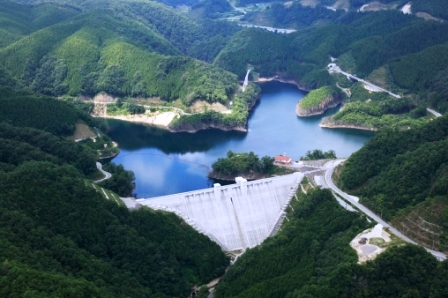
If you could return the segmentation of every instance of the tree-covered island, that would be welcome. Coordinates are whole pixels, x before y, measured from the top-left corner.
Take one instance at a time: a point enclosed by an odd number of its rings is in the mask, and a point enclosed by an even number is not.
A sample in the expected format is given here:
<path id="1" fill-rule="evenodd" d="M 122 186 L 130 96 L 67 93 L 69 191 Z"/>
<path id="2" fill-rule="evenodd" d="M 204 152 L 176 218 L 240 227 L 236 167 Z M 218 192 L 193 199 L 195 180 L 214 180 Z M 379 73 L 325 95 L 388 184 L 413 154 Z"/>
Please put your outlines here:
<path id="1" fill-rule="evenodd" d="M 335 159 L 337 158 L 334 150 L 330 150 L 326 152 L 321 151 L 323 150 L 318 149 L 314 149 L 314 150 L 306 152 L 305 156 L 301 156 L 300 159 L 306 161 L 324 159 Z"/>
<path id="2" fill-rule="evenodd" d="M 284 168 L 275 165 L 273 157 L 266 156 L 259 158 L 254 152 L 244 153 L 238 153 L 228 150 L 226 158 L 219 158 L 212 166 L 212 171 L 209 175 L 209 178 L 228 181 L 234 181 L 235 177 L 241 176 L 248 180 L 254 180 L 269 177 L 274 174 L 285 173 L 290 171 Z"/>

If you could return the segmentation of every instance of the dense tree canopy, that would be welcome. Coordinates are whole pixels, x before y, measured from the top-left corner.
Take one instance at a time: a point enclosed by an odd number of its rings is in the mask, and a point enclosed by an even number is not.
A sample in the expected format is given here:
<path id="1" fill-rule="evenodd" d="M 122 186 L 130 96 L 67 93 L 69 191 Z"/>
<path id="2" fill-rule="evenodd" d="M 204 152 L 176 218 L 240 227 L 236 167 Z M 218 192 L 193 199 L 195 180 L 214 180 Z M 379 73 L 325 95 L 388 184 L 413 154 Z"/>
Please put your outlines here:
<path id="1" fill-rule="evenodd" d="M 212 168 L 215 173 L 233 176 L 237 176 L 242 175 L 242 176 L 258 174 L 264 175 L 268 175 L 273 173 L 275 168 L 274 163 L 274 158 L 267 156 L 260 158 L 252 152 L 246 153 L 236 153 L 231 151 L 227 152 L 227 158 L 219 158 L 214 164 L 213 162 Z"/>
<path id="2" fill-rule="evenodd" d="M 2 297 L 26 296 L 41 297 L 81 296 L 92 297 L 170 297 L 187 296 L 193 283 L 203 283 L 221 274 L 227 264 L 227 260 L 217 244 L 211 242 L 207 237 L 200 235 L 175 215 L 142 209 L 132 212 L 103 197 L 86 177 L 95 171 L 95 154 L 82 145 L 32 128 L 22 128 L 0 123 L 0 208 L 2 248 L 0 252 L 0 292 Z M 103 185 L 127 196 L 132 189 L 133 174 L 126 171 L 120 166 L 116 167 L 110 166 L 114 176 Z"/>
<path id="3" fill-rule="evenodd" d="M 420 247 L 409 245 L 389 248 L 375 259 L 364 264 L 357 264 L 356 252 L 348 245 L 354 236 L 369 225 L 358 213 L 349 213 L 339 206 L 328 190 L 316 190 L 307 196 L 299 195 L 300 201 L 292 201 L 293 211 L 283 229 L 274 238 L 269 238 L 258 247 L 246 251 L 228 271 L 216 289 L 215 297 L 286 297 L 291 298 L 322 297 L 442 297 L 446 292 L 446 286 L 440 283 L 446 275 L 447 261 L 439 264 L 435 258 Z"/>
<path id="4" fill-rule="evenodd" d="M 172 297 L 187 296 L 193 283 L 204 282 L 222 273 L 227 262 L 219 247 L 204 236 L 200 235 L 174 215 L 143 209 L 133 212 L 104 199 L 83 178 L 72 166 L 57 166 L 49 162 L 27 162 L 8 174 L 0 173 L 0 209 L 2 244 L 0 255 L 0 291 L 3 297 L 28 295 L 44 297 L 58 297 L 66 295 L 109 297 Z"/>

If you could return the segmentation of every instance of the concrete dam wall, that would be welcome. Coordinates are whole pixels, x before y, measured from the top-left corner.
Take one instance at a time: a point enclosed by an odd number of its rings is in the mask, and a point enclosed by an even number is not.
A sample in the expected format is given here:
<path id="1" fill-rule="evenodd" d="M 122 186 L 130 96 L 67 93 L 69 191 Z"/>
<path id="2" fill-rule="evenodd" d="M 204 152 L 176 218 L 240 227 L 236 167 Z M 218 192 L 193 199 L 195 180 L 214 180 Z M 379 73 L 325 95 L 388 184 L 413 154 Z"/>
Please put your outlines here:
<path id="1" fill-rule="evenodd" d="M 303 178 L 303 174 L 299 173 L 248 182 L 240 177 L 236 178 L 236 184 L 224 186 L 217 184 L 212 188 L 147 199 L 138 199 L 138 204 L 149 207 L 153 209 L 174 212 L 197 230 L 207 236 L 221 246 L 224 251 L 243 250 L 258 245 L 265 239 L 276 232 L 280 226 L 285 216 L 284 211 L 297 190 L 299 184 Z"/>

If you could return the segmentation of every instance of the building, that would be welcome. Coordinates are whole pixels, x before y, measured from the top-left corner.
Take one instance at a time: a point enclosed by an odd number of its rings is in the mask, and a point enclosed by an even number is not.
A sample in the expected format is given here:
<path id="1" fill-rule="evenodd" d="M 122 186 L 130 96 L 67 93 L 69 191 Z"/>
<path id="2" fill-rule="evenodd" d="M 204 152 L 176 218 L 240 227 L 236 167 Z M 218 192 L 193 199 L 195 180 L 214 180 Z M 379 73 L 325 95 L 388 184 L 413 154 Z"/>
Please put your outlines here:
<path id="1" fill-rule="evenodd" d="M 275 156 L 275 163 L 286 165 L 290 165 L 291 163 L 291 158 L 285 155 L 279 155 Z"/>

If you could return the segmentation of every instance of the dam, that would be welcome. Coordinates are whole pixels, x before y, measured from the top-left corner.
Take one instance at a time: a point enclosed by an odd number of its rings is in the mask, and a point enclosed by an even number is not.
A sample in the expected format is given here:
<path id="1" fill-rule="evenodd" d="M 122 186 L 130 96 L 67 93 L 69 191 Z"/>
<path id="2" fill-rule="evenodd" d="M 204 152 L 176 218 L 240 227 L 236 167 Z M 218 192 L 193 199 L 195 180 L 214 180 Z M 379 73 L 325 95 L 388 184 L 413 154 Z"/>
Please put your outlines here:
<path id="1" fill-rule="evenodd" d="M 156 210 L 162 210 L 172 212 L 184 219 L 189 225 L 215 242 L 225 251 L 243 250 L 256 246 L 277 232 L 286 215 L 285 210 L 291 200 L 304 176 L 301 172 L 288 175 L 246 182 L 245 178 L 237 177 L 234 184 L 223 186 L 215 183 L 213 188 L 206 189 L 147 199 L 138 199 L 137 204 Z"/>

